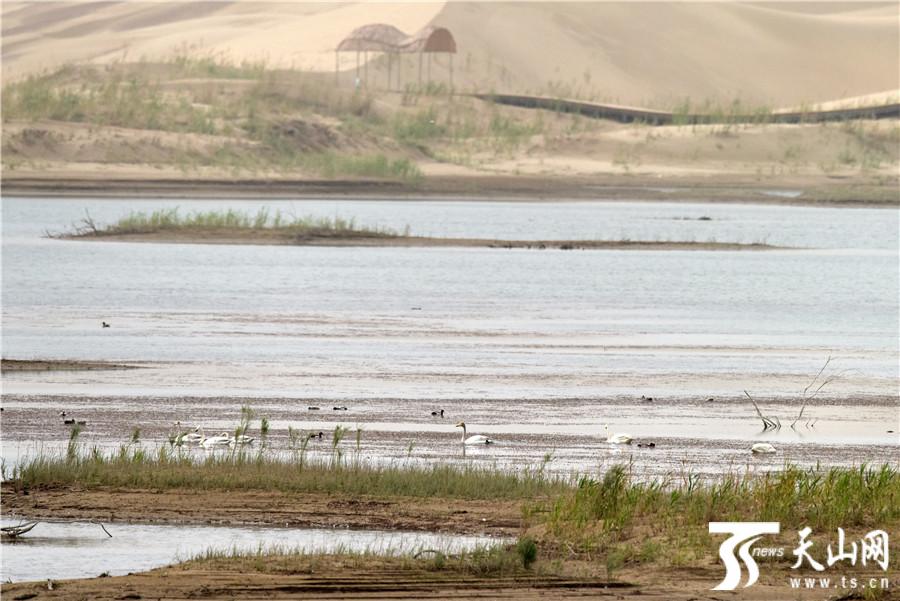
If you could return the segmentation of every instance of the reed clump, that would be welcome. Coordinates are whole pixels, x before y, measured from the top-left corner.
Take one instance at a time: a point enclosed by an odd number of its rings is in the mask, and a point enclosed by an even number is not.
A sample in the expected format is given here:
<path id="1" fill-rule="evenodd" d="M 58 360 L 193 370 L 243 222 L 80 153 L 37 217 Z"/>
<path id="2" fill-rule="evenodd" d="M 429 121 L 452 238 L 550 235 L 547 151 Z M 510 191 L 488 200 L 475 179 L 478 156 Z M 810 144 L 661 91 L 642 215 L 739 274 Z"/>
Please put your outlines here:
<path id="1" fill-rule="evenodd" d="M 226 450 L 198 456 L 186 449 L 164 446 L 154 450 L 126 445 L 113 453 L 103 453 L 96 449 L 57 455 L 40 455 L 26 460 L 4 473 L 4 480 L 11 480 L 20 488 L 63 486 L 173 489 L 240 490 L 270 490 L 286 492 L 335 493 L 392 497 L 398 496 L 473 499 L 529 499 L 546 497 L 566 489 L 568 485 L 563 479 L 551 478 L 535 470 L 513 473 L 490 467 L 460 466 L 446 464 L 414 465 L 404 462 L 381 465 L 360 461 L 345 460 L 339 449 L 340 440 L 335 441 L 330 454 L 299 457 L 300 451 L 287 458 L 280 458 L 254 450 Z"/>
<path id="2" fill-rule="evenodd" d="M 613 466 L 598 479 L 582 477 L 577 485 L 543 508 L 542 519 L 552 540 L 587 552 L 608 554 L 620 551 L 631 561 L 655 560 L 660 553 L 671 557 L 673 550 L 659 543 L 668 540 L 681 542 L 678 553 L 714 553 L 707 531 L 709 521 L 763 521 L 780 522 L 786 532 L 808 526 L 818 532 L 834 535 L 838 528 L 853 530 L 880 528 L 887 530 L 900 524 L 900 471 L 886 464 L 880 466 L 838 467 L 827 469 L 804 468 L 788 465 L 779 471 L 760 474 L 736 473 L 705 479 L 689 474 L 676 481 L 656 480 L 645 482 L 636 481 L 625 466 Z M 649 530 L 653 536 L 642 536 Z"/>
<path id="3" fill-rule="evenodd" d="M 402 233 L 387 227 L 359 225 L 354 218 L 305 216 L 287 216 L 279 211 L 273 212 L 263 206 L 254 214 L 229 209 L 222 211 L 197 211 L 182 214 L 177 206 L 148 212 L 133 212 L 113 223 L 105 226 L 99 226 L 88 213 L 68 235 L 81 236 L 93 236 L 139 234 L 186 231 L 194 232 L 203 231 L 226 231 L 247 232 L 252 231 L 282 234 L 291 237 L 396 237 L 409 234 L 408 225 Z"/>

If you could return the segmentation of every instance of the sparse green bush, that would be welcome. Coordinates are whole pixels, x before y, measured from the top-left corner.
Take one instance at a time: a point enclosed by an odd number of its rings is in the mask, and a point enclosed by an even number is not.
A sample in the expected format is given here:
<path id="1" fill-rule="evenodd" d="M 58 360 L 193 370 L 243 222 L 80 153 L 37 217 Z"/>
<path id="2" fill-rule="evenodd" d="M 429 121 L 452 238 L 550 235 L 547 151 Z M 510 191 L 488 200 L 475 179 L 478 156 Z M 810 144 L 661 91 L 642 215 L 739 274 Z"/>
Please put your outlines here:
<path id="1" fill-rule="evenodd" d="M 515 548 L 524 568 L 528 568 L 537 560 L 538 549 L 536 541 L 531 536 L 524 536 L 517 541 Z"/>
<path id="2" fill-rule="evenodd" d="M 89 235 L 93 236 L 153 233 L 163 231 L 188 230 L 276 230 L 297 236 L 321 236 L 338 235 L 342 236 L 395 237 L 402 234 L 388 228 L 359 226 L 352 218 L 333 217 L 297 216 L 287 219 L 279 210 L 273 214 L 265 207 L 259 209 L 255 215 L 229 209 L 224 211 L 196 211 L 186 214 L 181 214 L 178 207 L 154 210 L 150 213 L 133 212 L 107 227 L 99 227 L 89 215 L 84 218 L 82 226 L 76 227 L 75 235 Z M 250 413 L 242 418 L 239 428 L 244 432 L 254 416 Z M 409 235 L 407 226 L 403 235 Z"/>

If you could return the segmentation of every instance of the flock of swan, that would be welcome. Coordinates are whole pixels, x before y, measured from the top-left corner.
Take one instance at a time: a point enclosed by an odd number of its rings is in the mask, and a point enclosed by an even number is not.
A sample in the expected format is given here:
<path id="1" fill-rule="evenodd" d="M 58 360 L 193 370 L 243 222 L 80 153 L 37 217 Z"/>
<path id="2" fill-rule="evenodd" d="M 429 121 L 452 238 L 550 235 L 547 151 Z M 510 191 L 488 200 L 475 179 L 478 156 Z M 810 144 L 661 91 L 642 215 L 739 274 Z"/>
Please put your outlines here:
<path id="1" fill-rule="evenodd" d="M 201 428 L 197 427 L 190 431 L 181 432 L 176 438 L 174 443 L 180 446 L 185 443 L 196 444 L 205 449 L 250 444 L 254 442 L 254 438 L 246 435 L 232 435 L 226 432 L 217 435 L 206 437 Z M 468 436 L 465 422 L 461 421 L 454 426 L 462 429 L 462 435 L 460 441 L 463 445 L 486 445 L 495 444 L 494 440 L 486 436 L 477 434 Z M 604 425 L 604 429 L 606 433 L 605 443 L 616 445 L 629 445 L 635 440 L 630 434 L 620 432 L 610 433 L 608 425 Z M 754 454 L 773 454 L 777 452 L 775 447 L 768 443 L 759 442 L 752 445 L 750 451 Z M 656 444 L 652 442 L 646 444 L 638 443 L 639 447 L 655 448 Z M 323 438 L 323 432 L 310 434 L 310 438 Z M 443 417 L 444 409 L 432 412 L 433 417 L 439 415 Z"/>
<path id="2" fill-rule="evenodd" d="M 183 431 L 176 436 L 175 445 L 194 444 L 206 449 L 250 444 L 254 442 L 254 438 L 246 435 L 233 435 L 226 432 L 212 436 L 206 436 L 200 427 L 196 427 L 191 431 Z M 465 422 L 460 421 L 454 426 L 462 429 L 462 435 L 460 441 L 463 445 L 489 445 L 494 444 L 495 440 L 483 435 L 476 434 L 469 436 Z M 613 445 L 631 445 L 635 438 L 630 434 L 622 432 L 610 432 L 608 425 L 604 425 L 605 437 L 604 442 Z M 753 455 L 765 455 L 777 453 L 776 447 L 768 443 L 758 442 L 749 447 Z M 445 413 L 444 409 L 431 411 L 431 416 L 443 418 Z M 656 444 L 652 442 L 638 443 L 637 447 L 655 448 Z M 310 439 L 323 439 L 323 432 L 309 434 Z M 176 421 L 175 426 L 181 428 L 181 423 Z M 347 410 L 342 407 L 334 410 Z M 65 417 L 66 413 L 62 411 L 61 416 Z"/>
<path id="3" fill-rule="evenodd" d="M 455 427 L 462 428 L 462 435 L 461 442 L 465 445 L 484 445 L 493 444 L 494 440 L 482 435 L 473 435 L 467 437 L 466 424 L 463 422 L 458 422 Z M 620 445 L 629 445 L 635 440 L 629 433 L 610 433 L 608 425 L 604 425 L 604 429 L 606 433 L 605 441 L 607 444 Z M 759 442 L 752 445 L 750 449 L 751 453 L 756 454 L 773 454 L 777 452 L 775 447 L 768 443 Z M 653 442 L 644 444 L 639 442 L 638 447 L 656 448 L 656 444 Z M 443 417 L 443 409 L 439 413 Z M 437 412 L 432 412 L 432 415 L 437 415 Z"/>
<path id="4" fill-rule="evenodd" d="M 185 443 L 196 444 L 203 448 L 211 448 L 252 444 L 255 438 L 245 435 L 232 435 L 226 432 L 222 432 L 221 434 L 207 437 L 199 427 L 195 427 L 193 431 L 180 433 L 175 440 L 175 444 L 180 445 Z"/>

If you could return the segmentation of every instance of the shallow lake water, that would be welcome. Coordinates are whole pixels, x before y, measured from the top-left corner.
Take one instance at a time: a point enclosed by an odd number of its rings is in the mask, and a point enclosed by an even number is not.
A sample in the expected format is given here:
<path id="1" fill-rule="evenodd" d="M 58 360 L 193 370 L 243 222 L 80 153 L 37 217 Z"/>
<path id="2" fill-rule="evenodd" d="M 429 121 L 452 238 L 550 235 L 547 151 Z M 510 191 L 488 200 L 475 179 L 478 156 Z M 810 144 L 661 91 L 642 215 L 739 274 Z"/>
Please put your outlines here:
<path id="1" fill-rule="evenodd" d="M 15 542 L 3 542 L 0 575 L 4 581 L 24 581 L 96 577 L 104 573 L 113 576 L 152 569 L 192 558 L 211 550 L 228 553 L 272 549 L 313 553 L 342 551 L 402 554 L 412 554 L 424 549 L 434 549 L 454 553 L 505 541 L 490 537 L 441 535 L 417 532 L 354 531 L 334 529 L 307 529 L 171 525 L 103 524 L 111 537 L 104 532 L 100 525 L 88 523 L 41 523 Z M 22 523 L 4 518 L 0 522 L 4 527 Z"/>
<path id="2" fill-rule="evenodd" d="M 362 452 L 374 462 L 473 460 L 511 467 L 536 466 L 550 453 L 549 470 L 591 472 L 612 462 L 632 461 L 636 473 L 647 476 L 695 471 L 709 474 L 744 467 L 774 469 L 789 461 L 809 465 L 895 460 L 898 452 L 898 212 L 891 209 L 840 209 L 764 205 L 591 202 L 320 201 L 60 200 L 3 199 L 3 358 L 113 360 L 142 366 L 130 371 L 4 373 L 2 457 L 8 462 L 63 445 L 68 433 L 57 414 L 64 410 L 89 422 L 81 437 L 86 444 L 112 448 L 127 440 L 136 426 L 147 446 L 163 444 L 177 421 L 213 432 L 235 427 L 243 403 L 271 420 L 271 452 L 287 452 L 287 428 L 327 433 L 338 424 L 361 430 Z M 176 206 L 183 212 L 232 208 L 253 213 L 262 206 L 291 215 L 342 216 L 365 226 L 410 227 L 411 234 L 519 239 L 607 239 L 760 242 L 791 248 L 771 251 L 583 251 L 428 248 L 336 248 L 125 243 L 51 240 L 43 232 L 62 230 L 88 212 L 99 224 L 111 222 L 133 211 Z M 795 430 L 787 427 L 799 410 L 802 391 L 830 355 L 829 375 L 838 376 L 806 410 Z M 496 446 L 462 453 L 457 420 L 466 421 L 469 431 L 496 437 Z M 786 424 L 780 431 L 762 433 L 745 390 Z M 606 425 L 657 447 L 612 447 L 602 443 Z M 780 453 L 766 458 L 751 457 L 747 448 L 757 440 L 773 440 Z M 443 421 L 430 415 L 439 407 L 447 412 Z"/>

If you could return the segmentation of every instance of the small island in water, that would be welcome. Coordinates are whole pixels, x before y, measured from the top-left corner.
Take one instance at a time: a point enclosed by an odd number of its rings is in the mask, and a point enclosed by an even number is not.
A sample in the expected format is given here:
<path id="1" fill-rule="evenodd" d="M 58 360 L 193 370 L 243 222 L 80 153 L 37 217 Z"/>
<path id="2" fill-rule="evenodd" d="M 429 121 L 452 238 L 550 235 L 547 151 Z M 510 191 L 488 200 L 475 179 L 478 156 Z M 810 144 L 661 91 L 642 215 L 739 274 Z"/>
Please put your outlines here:
<path id="1" fill-rule="evenodd" d="M 411 234 L 409 226 L 399 230 L 378 226 L 362 226 L 353 219 L 305 216 L 285 218 L 282 213 L 261 209 L 254 215 L 231 210 L 223 211 L 198 212 L 182 215 L 174 208 L 145 213 L 134 212 L 110 225 L 99 225 L 88 215 L 66 232 L 46 234 L 52 238 L 75 240 L 96 240 L 169 243 L 326 246 L 391 247 L 476 247 L 512 249 L 607 250 L 767 250 L 784 248 L 760 242 L 752 243 L 682 240 L 583 239 L 549 240 L 539 239 L 529 240 L 419 236 Z"/>

